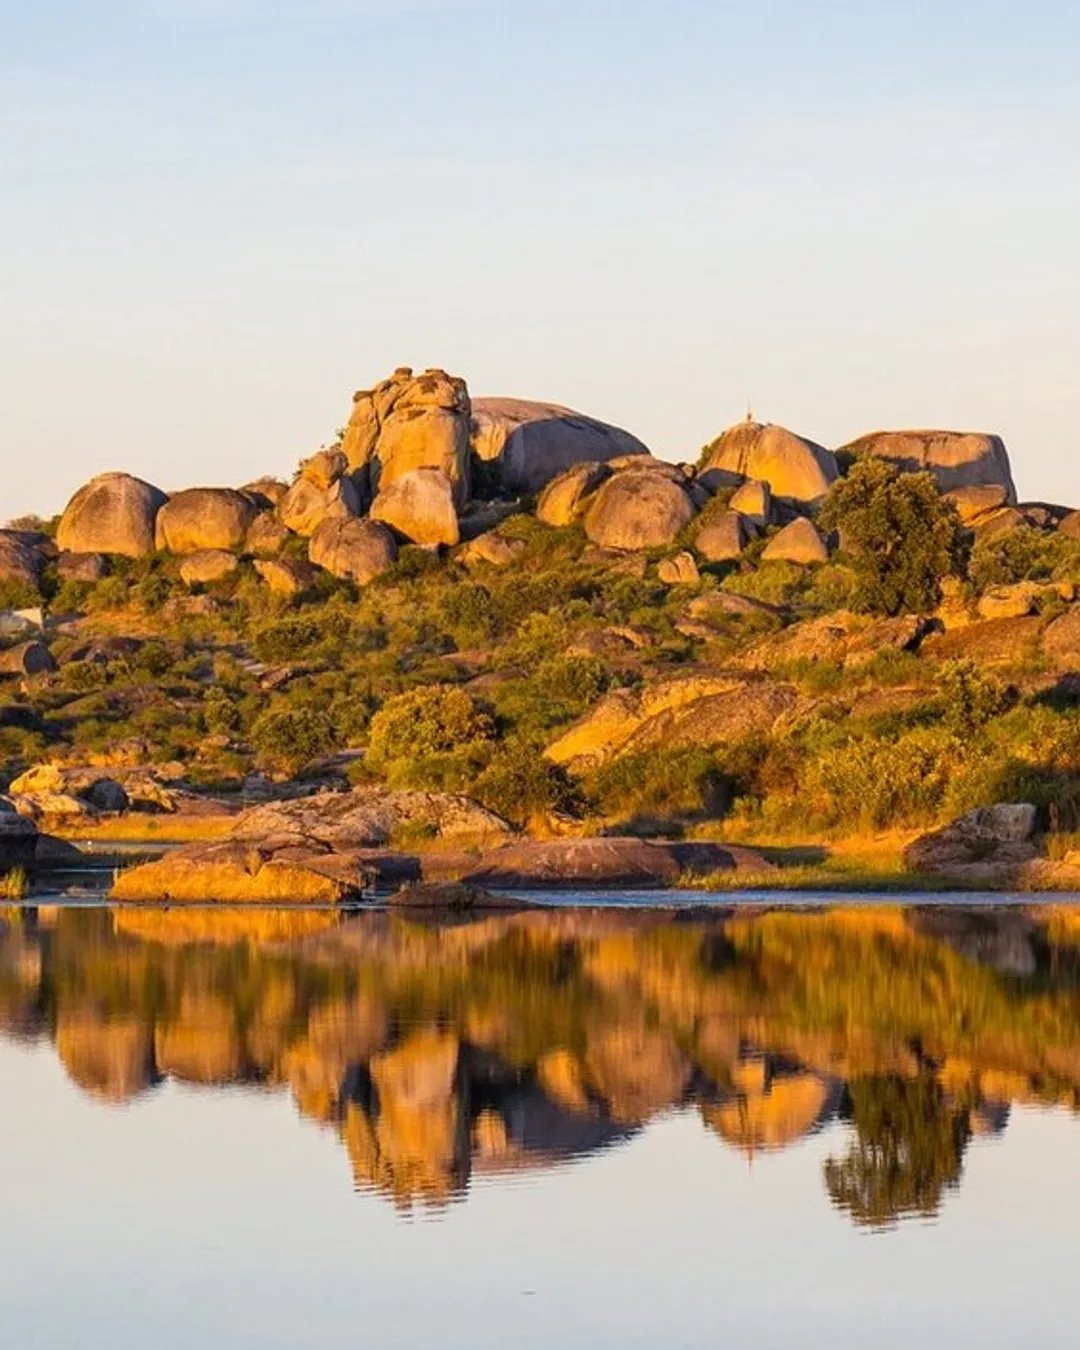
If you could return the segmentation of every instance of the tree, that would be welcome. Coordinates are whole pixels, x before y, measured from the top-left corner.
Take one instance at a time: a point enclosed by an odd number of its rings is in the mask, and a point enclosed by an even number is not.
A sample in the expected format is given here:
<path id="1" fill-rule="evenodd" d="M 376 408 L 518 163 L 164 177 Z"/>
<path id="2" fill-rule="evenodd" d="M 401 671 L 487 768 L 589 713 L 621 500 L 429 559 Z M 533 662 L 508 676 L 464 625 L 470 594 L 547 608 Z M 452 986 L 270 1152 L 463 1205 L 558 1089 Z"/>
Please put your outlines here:
<path id="1" fill-rule="evenodd" d="M 931 473 L 905 473 L 885 460 L 869 457 L 857 460 L 848 475 L 833 485 L 819 515 L 824 530 L 840 530 L 842 549 L 851 555 L 858 582 L 854 604 L 867 612 L 892 615 L 934 609 L 940 601 L 940 582 L 944 576 L 960 572 L 963 563 L 964 537 L 959 516 L 953 504 L 943 498 Z"/>
<path id="2" fill-rule="evenodd" d="M 420 760 L 432 756 L 450 754 L 494 738 L 494 726 L 490 717 L 464 689 L 436 685 L 419 687 L 389 699 L 372 719 L 367 760 L 373 769 L 385 770 L 396 761 Z"/>

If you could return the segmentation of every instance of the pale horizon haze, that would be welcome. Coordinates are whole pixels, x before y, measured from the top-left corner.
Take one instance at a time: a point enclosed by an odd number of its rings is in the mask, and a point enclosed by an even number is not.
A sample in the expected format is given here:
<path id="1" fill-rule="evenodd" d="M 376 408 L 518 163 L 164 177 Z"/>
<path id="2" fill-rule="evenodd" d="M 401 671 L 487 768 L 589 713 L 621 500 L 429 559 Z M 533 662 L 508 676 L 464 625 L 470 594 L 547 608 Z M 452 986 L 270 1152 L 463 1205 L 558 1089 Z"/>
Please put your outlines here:
<path id="1" fill-rule="evenodd" d="M 926 426 L 999 432 L 1007 440 L 1021 496 L 1080 506 L 1080 79 L 1080 5 L 1060 2 L 806 0 L 399 0 L 41 0 L 33 6 L 0 0 L 0 520 L 32 511 L 54 514 L 93 473 L 121 467 L 169 489 L 287 474 L 347 420 L 352 394 L 401 364 L 442 366 L 467 378 L 473 393 L 552 399 L 629 428 L 665 459 L 686 459 L 748 409 L 833 447 L 878 427 Z"/>

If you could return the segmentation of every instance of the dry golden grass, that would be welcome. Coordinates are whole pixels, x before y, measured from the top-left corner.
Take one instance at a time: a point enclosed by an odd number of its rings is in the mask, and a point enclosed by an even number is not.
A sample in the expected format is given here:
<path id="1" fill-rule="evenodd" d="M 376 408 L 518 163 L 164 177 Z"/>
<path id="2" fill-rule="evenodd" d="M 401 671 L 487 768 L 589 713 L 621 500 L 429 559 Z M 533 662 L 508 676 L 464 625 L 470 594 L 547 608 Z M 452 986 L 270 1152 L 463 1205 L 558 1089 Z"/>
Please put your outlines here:
<path id="1" fill-rule="evenodd" d="M 170 815 L 131 812 L 127 814 L 90 821 L 82 819 L 61 818 L 40 823 L 45 832 L 61 839 L 135 843 L 179 843 L 212 842 L 228 838 L 236 817 L 232 815 Z"/>

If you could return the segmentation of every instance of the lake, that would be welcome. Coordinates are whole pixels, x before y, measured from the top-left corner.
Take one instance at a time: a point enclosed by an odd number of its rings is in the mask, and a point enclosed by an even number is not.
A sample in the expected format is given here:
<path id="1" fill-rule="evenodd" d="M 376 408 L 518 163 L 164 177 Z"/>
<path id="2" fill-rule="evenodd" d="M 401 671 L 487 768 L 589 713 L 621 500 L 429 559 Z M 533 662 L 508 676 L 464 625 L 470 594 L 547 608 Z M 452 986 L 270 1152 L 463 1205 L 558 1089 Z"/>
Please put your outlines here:
<path id="1" fill-rule="evenodd" d="M 10 1350 L 247 1348 L 572 1348 L 1071 1346 L 1076 1343 L 1073 1282 L 1080 1245 L 1080 907 L 854 904 L 831 907 L 730 906 L 685 913 L 570 908 L 449 921 L 375 912 L 42 909 L 0 910 L 0 1326 Z"/>

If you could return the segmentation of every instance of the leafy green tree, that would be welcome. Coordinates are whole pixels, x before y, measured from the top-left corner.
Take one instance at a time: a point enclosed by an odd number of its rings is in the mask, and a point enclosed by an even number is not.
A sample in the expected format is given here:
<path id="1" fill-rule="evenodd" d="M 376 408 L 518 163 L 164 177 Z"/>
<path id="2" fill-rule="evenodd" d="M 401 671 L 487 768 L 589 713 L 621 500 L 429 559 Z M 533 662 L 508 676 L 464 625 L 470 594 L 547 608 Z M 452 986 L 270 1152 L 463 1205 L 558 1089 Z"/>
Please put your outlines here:
<path id="1" fill-rule="evenodd" d="M 824 530 L 840 530 L 842 549 L 851 555 L 858 582 L 853 599 L 855 607 L 868 612 L 889 615 L 933 609 L 939 603 L 941 578 L 959 572 L 963 566 L 964 537 L 957 509 L 942 497 L 931 473 L 904 473 L 885 460 L 868 457 L 856 461 L 848 475 L 833 485 L 819 515 Z"/>
<path id="2" fill-rule="evenodd" d="M 569 811 L 575 806 L 577 795 L 572 782 L 564 769 L 545 758 L 538 747 L 529 738 L 517 737 L 502 743 L 496 748 L 488 765 L 471 786 L 470 792 L 484 805 L 513 824 L 525 827 L 532 817 L 555 811 Z"/>
<path id="3" fill-rule="evenodd" d="M 213 735 L 232 735 L 239 731 L 242 723 L 242 716 L 232 697 L 221 686 L 213 685 L 206 690 L 203 699 L 203 718 L 207 731 Z"/>
<path id="4" fill-rule="evenodd" d="M 491 716 L 464 690 L 449 686 L 422 686 L 389 699 L 372 719 L 367 759 L 373 769 L 385 771 L 394 763 L 454 753 L 493 739 L 495 731 Z"/>
<path id="5" fill-rule="evenodd" d="M 295 773 L 312 760 L 329 752 L 334 746 L 333 725 L 328 714 L 318 709 L 306 707 L 286 708 L 269 709 L 254 722 L 251 732 L 251 742 L 262 760 L 291 773 Z"/>

